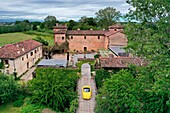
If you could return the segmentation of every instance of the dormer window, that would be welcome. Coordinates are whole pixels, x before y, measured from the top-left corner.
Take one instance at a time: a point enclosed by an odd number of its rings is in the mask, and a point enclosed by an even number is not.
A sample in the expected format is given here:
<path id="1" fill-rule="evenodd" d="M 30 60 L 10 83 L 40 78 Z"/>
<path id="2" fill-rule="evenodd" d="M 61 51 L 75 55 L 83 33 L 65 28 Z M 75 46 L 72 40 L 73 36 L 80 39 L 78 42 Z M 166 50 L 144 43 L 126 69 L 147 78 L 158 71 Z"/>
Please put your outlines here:
<path id="1" fill-rule="evenodd" d="M 84 36 L 84 39 L 86 39 L 86 36 Z"/>

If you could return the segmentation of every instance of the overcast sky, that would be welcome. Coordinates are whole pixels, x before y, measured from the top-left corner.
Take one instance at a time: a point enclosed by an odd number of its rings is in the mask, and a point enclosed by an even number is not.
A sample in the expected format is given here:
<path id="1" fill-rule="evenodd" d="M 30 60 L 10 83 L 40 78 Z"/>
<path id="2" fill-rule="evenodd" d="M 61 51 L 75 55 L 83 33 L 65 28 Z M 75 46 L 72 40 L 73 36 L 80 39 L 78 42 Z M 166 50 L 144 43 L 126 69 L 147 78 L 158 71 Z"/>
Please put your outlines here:
<path id="1" fill-rule="evenodd" d="M 124 14 L 128 12 L 129 6 L 126 2 L 126 0 L 0 0 L 0 19 L 29 19 L 44 20 L 45 17 L 49 15 L 51 15 L 56 16 L 57 20 L 63 21 L 72 19 L 75 20 L 79 20 L 81 16 L 95 17 L 95 11 L 96 13 L 99 9 L 103 9 L 109 6 L 112 7 L 114 7 L 122 13 Z"/>

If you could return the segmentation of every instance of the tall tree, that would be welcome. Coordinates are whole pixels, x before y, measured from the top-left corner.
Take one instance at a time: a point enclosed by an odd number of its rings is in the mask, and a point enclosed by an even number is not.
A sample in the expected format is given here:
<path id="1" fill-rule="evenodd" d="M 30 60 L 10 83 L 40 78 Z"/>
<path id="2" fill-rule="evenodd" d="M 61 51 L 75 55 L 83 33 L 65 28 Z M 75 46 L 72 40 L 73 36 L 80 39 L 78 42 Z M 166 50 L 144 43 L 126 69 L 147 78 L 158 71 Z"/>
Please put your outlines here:
<path id="1" fill-rule="evenodd" d="M 56 18 L 55 16 L 48 16 L 44 19 L 45 23 L 45 27 L 48 29 L 52 29 L 53 26 L 58 22 L 59 22 Z"/>
<path id="2" fill-rule="evenodd" d="M 142 112 L 151 113 L 151 112 L 158 113 L 170 113 L 170 31 L 169 33 L 170 25 L 170 2 L 167 0 L 129 0 L 126 2 L 135 7 L 128 14 L 127 16 L 130 21 L 125 28 L 125 33 L 128 39 L 128 45 L 127 50 L 137 56 L 144 58 L 149 63 L 143 67 L 129 67 L 130 70 L 125 70 L 111 76 L 111 78 L 105 80 L 103 86 L 100 90 L 99 94 L 97 97 L 97 102 L 96 111 L 97 113 L 104 112 L 111 113 L 118 112 L 131 113 L 135 112 L 144 113 Z M 136 23 L 133 22 L 136 21 Z"/>
<path id="3" fill-rule="evenodd" d="M 72 30 L 74 26 L 78 25 L 77 24 L 74 20 L 69 20 L 68 25 L 68 30 Z"/>
<path id="4" fill-rule="evenodd" d="M 116 8 L 110 7 L 106 7 L 105 9 L 101 9 L 97 12 L 95 13 L 96 15 L 97 21 L 99 25 L 99 26 L 103 27 L 107 29 L 108 27 L 109 26 L 116 22 L 118 19 L 119 21 L 120 16 L 120 12 L 115 9 Z"/>

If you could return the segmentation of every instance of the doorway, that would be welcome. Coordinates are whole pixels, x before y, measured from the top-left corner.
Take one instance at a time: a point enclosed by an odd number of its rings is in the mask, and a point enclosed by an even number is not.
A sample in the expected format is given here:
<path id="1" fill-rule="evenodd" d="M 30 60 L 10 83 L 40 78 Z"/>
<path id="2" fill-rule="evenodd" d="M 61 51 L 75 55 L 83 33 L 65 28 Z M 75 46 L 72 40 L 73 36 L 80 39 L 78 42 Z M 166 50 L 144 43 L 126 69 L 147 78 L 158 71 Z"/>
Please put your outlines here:
<path id="1" fill-rule="evenodd" d="M 84 52 L 88 51 L 87 50 L 87 47 L 84 47 Z"/>

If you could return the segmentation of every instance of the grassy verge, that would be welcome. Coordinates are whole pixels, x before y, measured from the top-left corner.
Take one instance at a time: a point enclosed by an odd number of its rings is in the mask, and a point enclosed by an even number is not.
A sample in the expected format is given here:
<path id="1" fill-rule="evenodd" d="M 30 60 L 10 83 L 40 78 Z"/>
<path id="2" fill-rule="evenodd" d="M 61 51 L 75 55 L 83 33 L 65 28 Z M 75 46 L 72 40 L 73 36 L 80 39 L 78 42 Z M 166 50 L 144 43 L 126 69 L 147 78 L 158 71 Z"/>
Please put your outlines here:
<path id="1" fill-rule="evenodd" d="M 15 107 L 14 108 L 13 103 L 10 103 L 6 104 L 0 105 L 0 113 L 21 113 L 21 107 Z"/>

